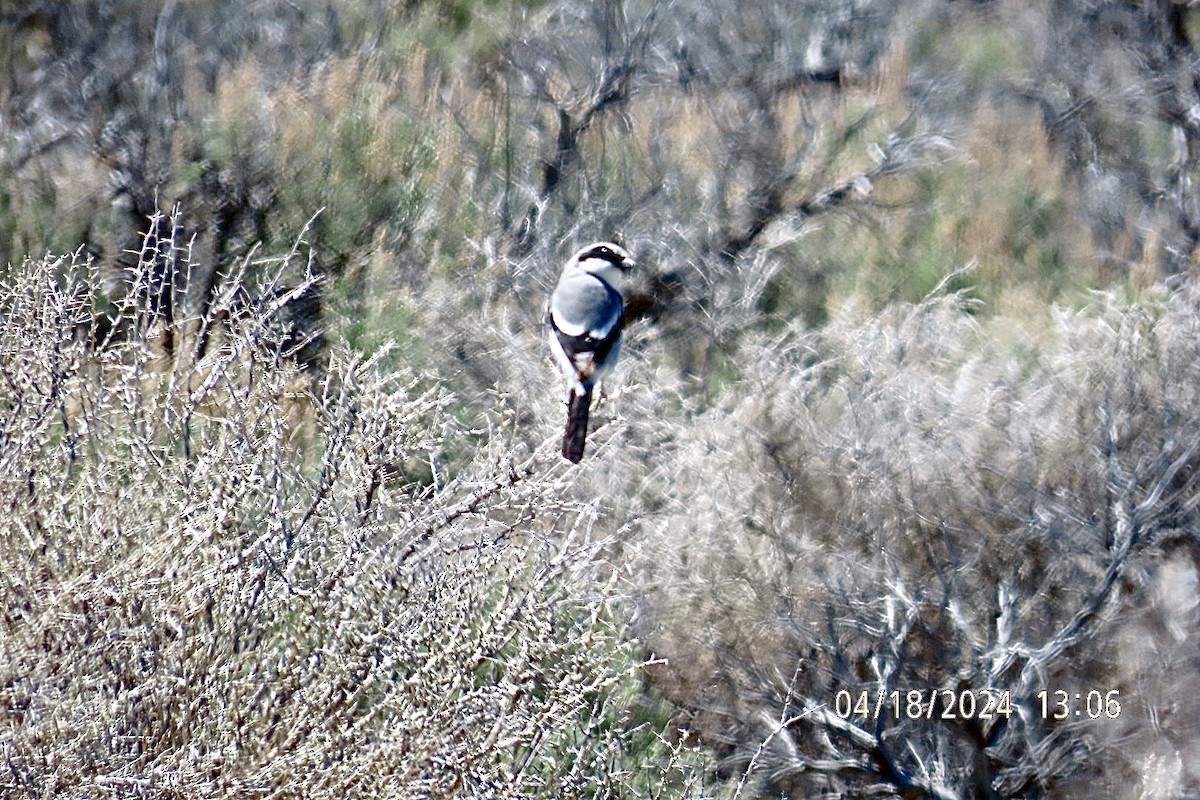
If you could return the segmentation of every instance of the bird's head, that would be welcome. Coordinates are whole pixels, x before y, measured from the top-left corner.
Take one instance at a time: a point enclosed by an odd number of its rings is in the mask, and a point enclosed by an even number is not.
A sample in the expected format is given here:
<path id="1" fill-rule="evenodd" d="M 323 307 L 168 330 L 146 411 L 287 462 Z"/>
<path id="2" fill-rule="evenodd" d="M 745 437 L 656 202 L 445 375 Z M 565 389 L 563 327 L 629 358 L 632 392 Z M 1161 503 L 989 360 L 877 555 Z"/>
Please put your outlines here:
<path id="1" fill-rule="evenodd" d="M 597 242 L 582 248 L 568 261 L 567 269 L 578 269 L 595 275 L 611 283 L 622 273 L 627 272 L 635 266 L 635 262 L 631 255 L 621 246 L 611 242 Z"/>

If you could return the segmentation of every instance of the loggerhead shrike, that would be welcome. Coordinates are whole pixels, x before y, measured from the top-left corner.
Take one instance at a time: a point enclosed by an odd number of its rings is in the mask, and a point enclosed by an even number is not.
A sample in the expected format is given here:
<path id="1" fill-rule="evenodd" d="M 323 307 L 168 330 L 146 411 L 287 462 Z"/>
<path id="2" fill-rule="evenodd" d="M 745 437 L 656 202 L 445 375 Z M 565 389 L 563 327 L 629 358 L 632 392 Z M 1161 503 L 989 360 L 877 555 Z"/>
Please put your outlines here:
<path id="1" fill-rule="evenodd" d="M 621 273 L 633 267 L 635 262 L 626 250 L 613 243 L 601 242 L 584 247 L 567 261 L 550 299 L 547 316 L 551 348 L 568 382 L 568 417 L 562 444 L 562 456 L 575 464 L 581 460 L 584 450 L 592 391 L 612 368 L 618 356 L 624 319 L 624 301 L 616 285 Z"/>

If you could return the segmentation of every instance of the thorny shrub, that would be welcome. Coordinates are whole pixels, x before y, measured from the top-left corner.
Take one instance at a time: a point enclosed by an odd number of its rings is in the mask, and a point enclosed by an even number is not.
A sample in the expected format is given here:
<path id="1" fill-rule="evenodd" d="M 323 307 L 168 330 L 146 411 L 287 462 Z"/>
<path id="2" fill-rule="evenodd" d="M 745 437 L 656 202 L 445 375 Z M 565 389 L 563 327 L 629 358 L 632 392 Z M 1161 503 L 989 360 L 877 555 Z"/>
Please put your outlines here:
<path id="1" fill-rule="evenodd" d="M 0 285 L 0 790 L 7 797 L 521 797 L 684 796 L 698 787 L 697 759 L 638 720 L 636 656 L 625 639 L 602 562 L 595 506 L 567 499 L 564 472 L 550 450 L 511 455 L 485 443 L 472 459 L 443 460 L 446 440 L 474 435 L 454 422 L 438 384 L 336 348 L 321 374 L 304 373 L 288 356 L 298 347 L 281 321 L 285 304 L 311 288 L 312 277 L 245 285 L 232 279 L 202 319 L 180 318 L 168 329 L 131 290 L 111 326 L 98 326 L 100 286 L 84 258 L 71 256 L 26 262 Z M 293 251 L 264 274 L 303 275 L 303 259 Z M 153 264 L 144 260 L 130 279 L 153 283 Z"/>

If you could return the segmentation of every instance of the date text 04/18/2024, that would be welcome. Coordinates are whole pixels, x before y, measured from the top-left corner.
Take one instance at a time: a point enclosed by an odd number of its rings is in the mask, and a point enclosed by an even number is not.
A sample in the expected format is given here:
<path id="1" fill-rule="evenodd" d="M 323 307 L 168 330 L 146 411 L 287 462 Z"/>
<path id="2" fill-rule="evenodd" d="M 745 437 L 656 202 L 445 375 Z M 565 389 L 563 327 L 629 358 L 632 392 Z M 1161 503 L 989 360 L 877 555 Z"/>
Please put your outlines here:
<path id="1" fill-rule="evenodd" d="M 856 692 L 841 690 L 835 694 L 833 711 L 843 719 L 855 718 L 877 720 L 882 716 L 890 716 L 894 719 L 979 719 L 1010 718 L 1015 710 L 1010 691 L 991 689 L 947 689 L 880 690 L 873 693 L 866 689 Z M 1075 692 L 1043 689 L 1035 694 L 1032 710 L 1044 719 L 1117 719 L 1121 711 L 1119 690 L 1093 690 Z"/>

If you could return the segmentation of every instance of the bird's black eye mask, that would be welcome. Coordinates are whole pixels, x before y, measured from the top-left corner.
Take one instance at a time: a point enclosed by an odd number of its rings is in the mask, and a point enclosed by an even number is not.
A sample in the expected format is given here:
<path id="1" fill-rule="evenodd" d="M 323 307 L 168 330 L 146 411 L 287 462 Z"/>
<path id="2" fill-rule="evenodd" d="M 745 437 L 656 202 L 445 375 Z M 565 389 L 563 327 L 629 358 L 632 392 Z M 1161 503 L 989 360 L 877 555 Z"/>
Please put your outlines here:
<path id="1" fill-rule="evenodd" d="M 625 258 L 606 246 L 600 246 L 588 251 L 584 258 L 595 258 L 607 261 L 618 267 L 622 267 L 625 262 Z"/>

